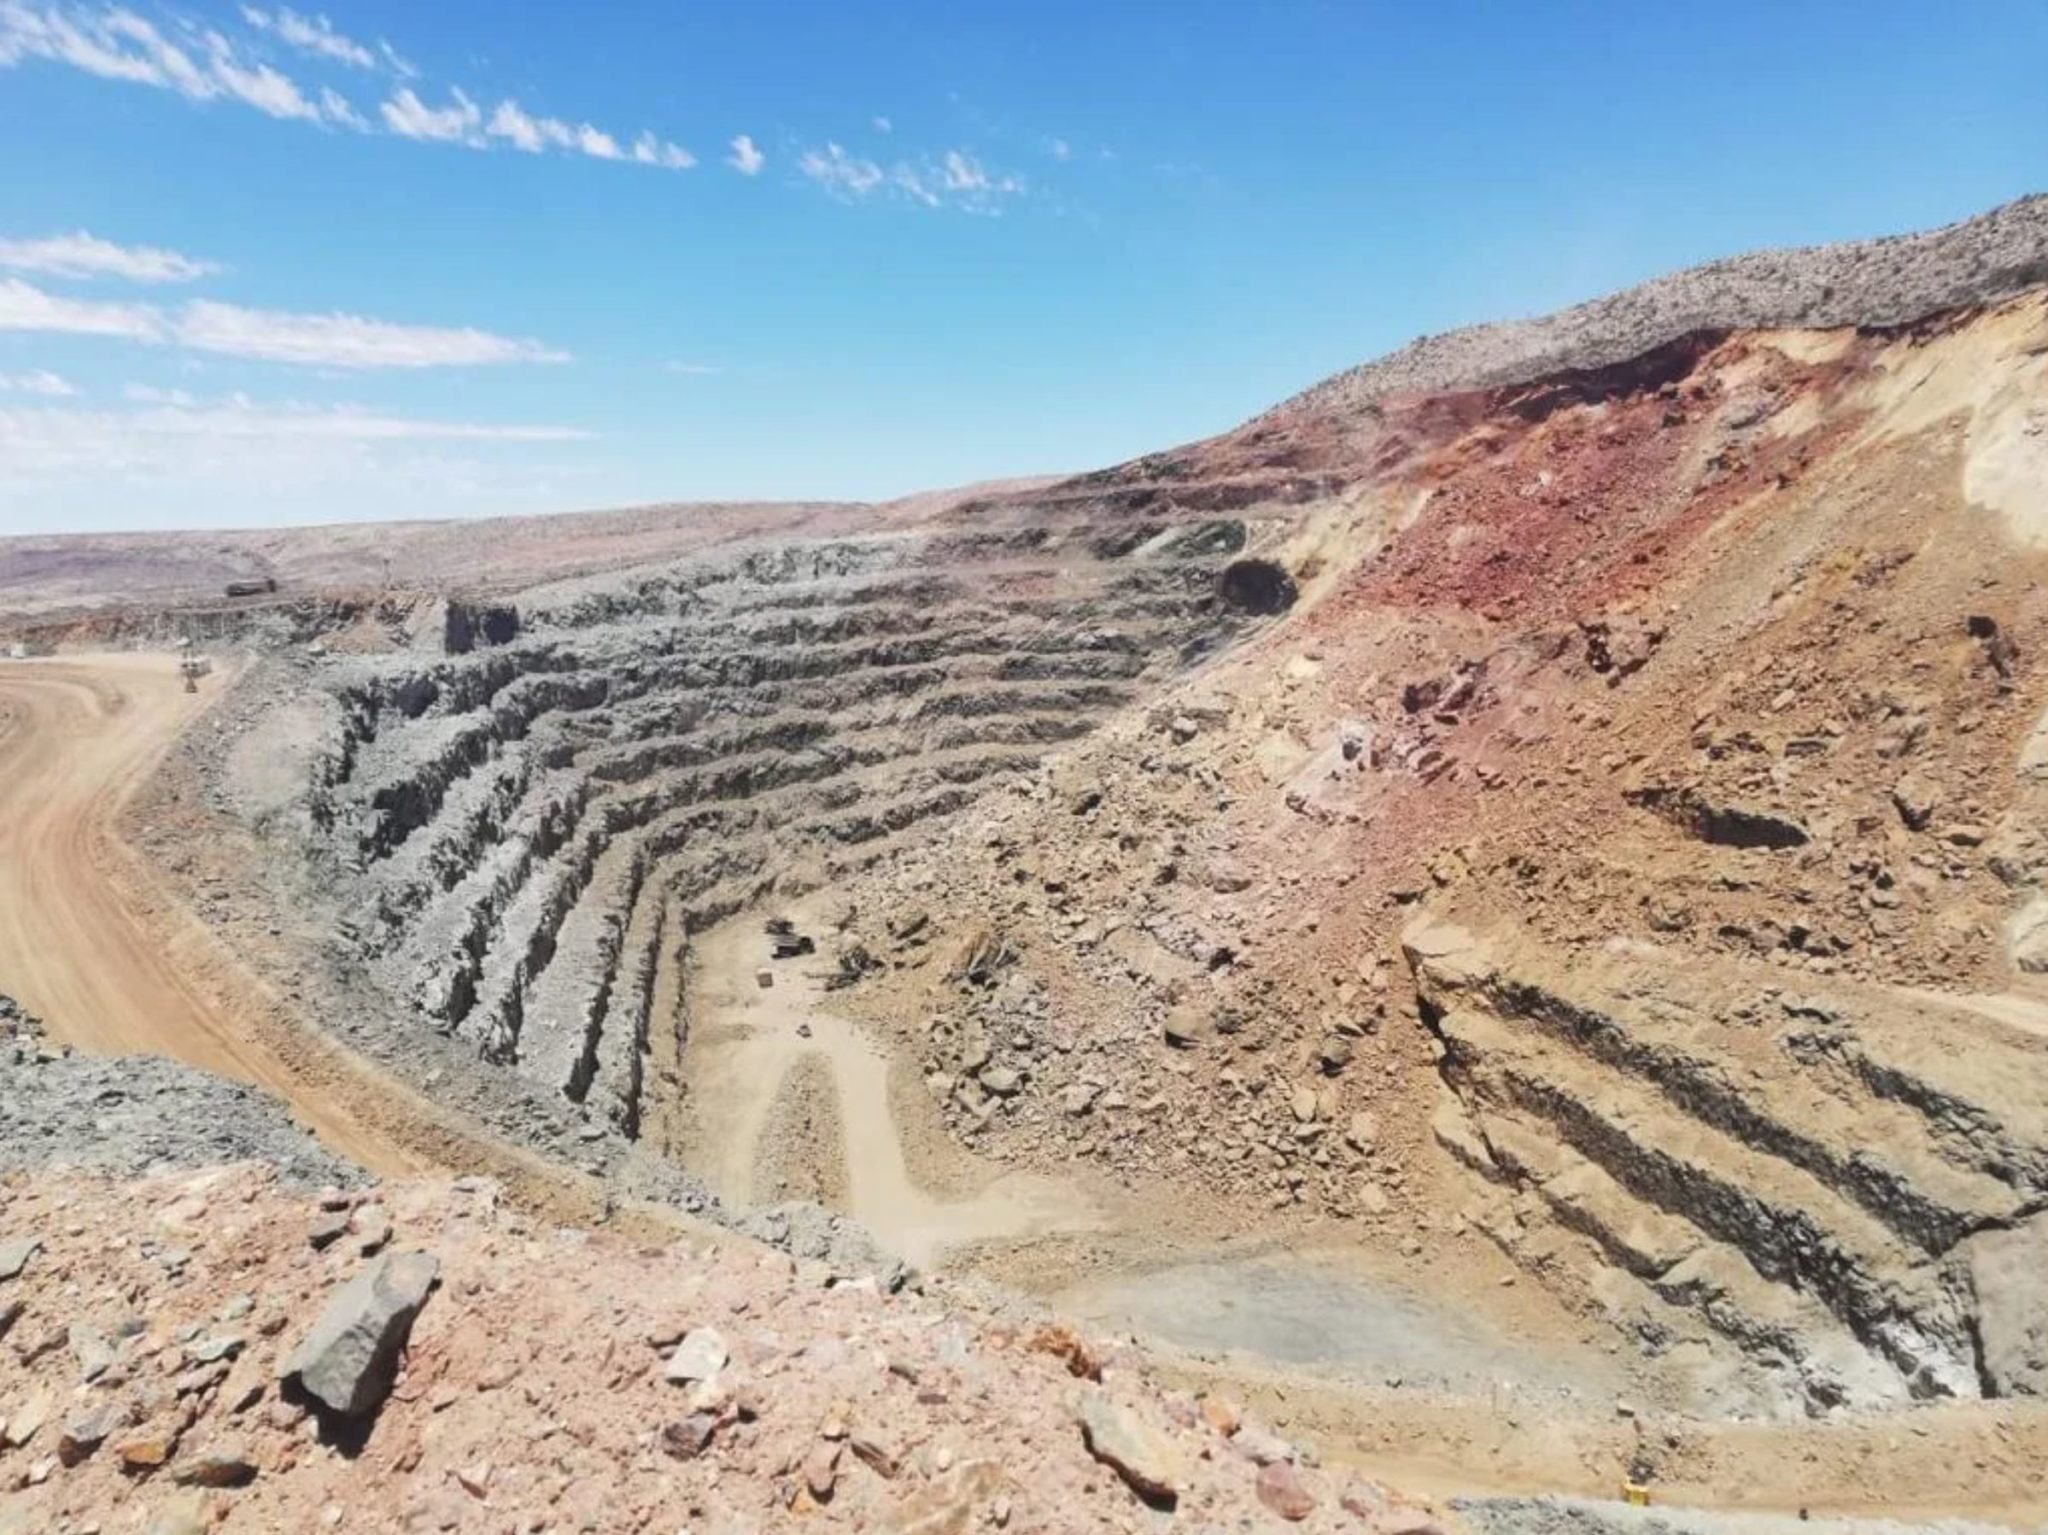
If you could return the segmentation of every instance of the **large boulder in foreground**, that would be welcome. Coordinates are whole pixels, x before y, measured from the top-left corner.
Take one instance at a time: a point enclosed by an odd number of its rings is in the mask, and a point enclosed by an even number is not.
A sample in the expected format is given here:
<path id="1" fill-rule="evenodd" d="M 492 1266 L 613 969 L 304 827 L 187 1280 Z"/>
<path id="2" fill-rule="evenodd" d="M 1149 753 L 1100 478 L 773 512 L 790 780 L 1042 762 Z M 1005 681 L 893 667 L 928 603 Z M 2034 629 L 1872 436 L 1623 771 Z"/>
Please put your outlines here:
<path id="1" fill-rule="evenodd" d="M 281 1374 L 336 1414 L 357 1418 L 375 1413 L 392 1386 L 398 1362 L 414 1322 L 438 1277 L 439 1260 L 425 1251 L 381 1255 L 334 1292 L 316 1323 L 285 1364 Z"/>

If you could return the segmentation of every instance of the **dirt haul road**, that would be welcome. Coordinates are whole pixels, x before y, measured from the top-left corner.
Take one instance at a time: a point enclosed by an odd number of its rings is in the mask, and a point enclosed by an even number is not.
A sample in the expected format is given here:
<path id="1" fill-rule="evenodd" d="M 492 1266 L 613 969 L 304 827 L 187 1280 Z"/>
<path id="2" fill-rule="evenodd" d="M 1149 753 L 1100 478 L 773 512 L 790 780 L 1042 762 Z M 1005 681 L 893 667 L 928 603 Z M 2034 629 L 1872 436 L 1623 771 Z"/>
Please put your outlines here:
<path id="1" fill-rule="evenodd" d="M 122 809 L 206 700 L 185 692 L 174 655 L 113 654 L 0 664 L 0 989 L 43 1018 L 54 1039 L 88 1052 L 162 1054 L 260 1087 L 282 1099 L 330 1147 L 381 1173 L 414 1170 L 422 1165 L 371 1134 L 258 1040 L 228 1023 L 229 1011 L 179 963 L 179 951 L 207 940 L 190 917 L 191 931 L 167 937 L 140 897 L 147 871 L 118 835 Z"/>

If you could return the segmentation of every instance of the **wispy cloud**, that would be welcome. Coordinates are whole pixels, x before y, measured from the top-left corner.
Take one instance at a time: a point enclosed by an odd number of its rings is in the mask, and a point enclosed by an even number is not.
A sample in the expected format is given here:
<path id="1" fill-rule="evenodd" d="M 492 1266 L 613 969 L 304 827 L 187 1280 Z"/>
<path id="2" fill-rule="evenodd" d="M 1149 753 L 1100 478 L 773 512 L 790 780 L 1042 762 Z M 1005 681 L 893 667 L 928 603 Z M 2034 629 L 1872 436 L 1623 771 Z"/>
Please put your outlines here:
<path id="1" fill-rule="evenodd" d="M 664 370 L 672 375 L 693 377 L 721 375 L 725 370 L 720 365 L 678 360 L 671 360 L 664 364 Z"/>
<path id="2" fill-rule="evenodd" d="M 659 138 L 650 131 L 644 131 L 634 142 L 631 155 L 635 162 L 675 170 L 687 170 L 697 163 L 695 156 L 681 146 Z"/>
<path id="3" fill-rule="evenodd" d="M 322 86 L 320 94 L 321 105 L 327 120 L 332 124 L 358 132 L 368 132 L 371 125 L 351 103 L 337 91 L 328 86 Z"/>
<path id="4" fill-rule="evenodd" d="M 690 149 L 647 128 L 631 135 L 590 122 L 533 112 L 511 96 L 496 100 L 458 85 L 417 86 L 418 70 L 383 37 L 368 41 L 342 32 L 326 15 L 245 2 L 238 6 L 238 34 L 170 12 L 160 25 L 114 0 L 0 0 L 0 70 L 42 60 L 102 79 L 149 86 L 198 102 L 235 101 L 275 119 L 477 150 L 508 148 L 528 154 L 563 153 L 590 159 L 683 172 L 699 163 Z M 797 157 L 800 175 L 841 201 L 858 202 L 884 193 L 918 205 L 993 214 L 1029 190 L 1020 176 L 991 171 L 965 149 L 879 161 L 831 140 Z M 289 48 L 316 70 L 326 67 L 392 77 L 375 108 L 361 107 L 334 84 L 317 78 L 302 84 L 265 56 Z M 725 163 L 742 176 L 757 176 L 768 158 L 751 134 L 730 138 Z M 893 120 L 879 113 L 868 120 L 876 135 L 893 136 Z M 1051 153 L 1059 160 L 1071 153 L 1064 141 L 1053 140 Z"/>
<path id="5" fill-rule="evenodd" d="M 26 0 L 0 0 L 0 67 L 12 67 L 32 58 L 61 64 L 104 79 L 151 86 L 197 101 L 237 100 L 272 117 L 320 123 L 329 120 L 322 105 L 305 94 L 295 82 L 268 64 L 244 58 L 232 41 L 218 30 L 194 29 L 193 34 L 175 41 L 146 18 L 124 8 L 29 4 Z"/>
<path id="6" fill-rule="evenodd" d="M 530 114 L 513 98 L 504 99 L 486 116 L 480 106 L 458 87 L 452 90 L 448 105 L 437 107 L 425 103 L 411 87 L 400 87 L 379 110 L 388 131 L 409 139 L 458 144 L 474 149 L 488 149 L 501 144 L 531 155 L 556 150 L 607 161 L 628 162 L 681 171 L 696 165 L 695 157 L 681 146 L 645 130 L 627 146 L 611 133 L 587 122 L 572 124 L 557 118 Z"/>
<path id="7" fill-rule="evenodd" d="M 936 158 L 896 159 L 886 169 L 876 161 L 850 153 L 835 141 L 806 152 L 798 162 L 802 174 L 841 201 L 858 202 L 883 192 L 927 208 L 955 208 L 980 214 L 998 214 L 1006 201 L 1026 194 L 1026 182 L 1014 175 L 991 172 L 976 156 L 955 148 Z"/>
<path id="8" fill-rule="evenodd" d="M 806 151 L 798 162 L 802 174 L 835 196 L 845 200 L 857 200 L 865 197 L 884 184 L 885 176 L 881 167 L 871 160 L 851 155 L 837 142 L 828 142 L 823 148 Z"/>
<path id="9" fill-rule="evenodd" d="M 243 19 L 256 30 L 273 33 L 288 45 L 310 55 L 364 70 L 377 69 L 381 57 L 368 47 L 338 32 L 324 14 L 306 17 L 286 7 L 273 13 L 244 4 L 240 9 Z"/>
<path id="10" fill-rule="evenodd" d="M 332 84 L 304 85 L 215 28 L 182 22 L 168 30 L 118 5 L 81 5 L 65 0 L 0 0 L 0 69 L 42 59 L 104 79 L 151 86 L 200 102 L 235 100 L 274 118 L 486 150 L 503 143 L 530 153 L 557 150 L 599 160 L 684 171 L 697 163 L 688 149 L 648 129 L 629 138 L 593 124 L 531 114 L 509 97 L 489 112 L 459 86 L 449 87 L 445 104 L 434 105 L 410 84 L 399 84 L 369 117 Z M 272 39 L 318 62 L 413 79 L 418 71 L 383 38 L 373 46 L 340 32 L 325 16 L 244 4 L 240 19 L 262 39 Z"/>
<path id="11" fill-rule="evenodd" d="M 56 373 L 46 370 L 38 370 L 29 372 L 9 374 L 0 372 L 0 393 L 19 393 L 51 398 L 63 398 L 75 396 L 78 392 L 75 386 Z"/>
<path id="12" fill-rule="evenodd" d="M 530 339 L 509 337 L 478 329 L 402 324 L 338 312 L 306 313 L 251 308 L 210 300 L 194 300 L 171 312 L 152 305 L 84 301 L 51 294 L 17 278 L 0 279 L 0 331 L 9 330 L 113 337 L 249 359 L 347 369 L 417 369 L 568 361 L 568 354 Z"/>
<path id="13" fill-rule="evenodd" d="M 261 360 L 355 369 L 411 369 L 520 363 L 557 363 L 569 361 L 567 354 L 532 340 L 508 337 L 477 329 L 422 326 L 381 321 L 344 313 L 299 313 L 251 308 L 211 301 L 196 301 L 184 307 L 175 326 L 175 341 L 190 349 Z"/>
<path id="14" fill-rule="evenodd" d="M 0 267 L 50 276 L 70 278 L 112 277 L 140 283 L 186 282 L 220 272 L 219 265 L 151 246 L 123 246 L 83 231 L 37 239 L 0 239 Z"/>
<path id="15" fill-rule="evenodd" d="M 296 82 L 265 62 L 244 63 L 237 57 L 233 44 L 219 32 L 208 32 L 205 39 L 212 81 L 221 93 L 275 118 L 320 123 L 326 120 L 321 106 L 303 92 Z"/>
<path id="16" fill-rule="evenodd" d="M 389 132 L 408 139 L 466 144 L 472 147 L 486 147 L 482 132 L 483 114 L 481 108 L 458 87 L 453 90 L 449 105 L 438 108 L 427 106 L 411 87 L 402 87 L 381 105 L 380 114 Z"/>
<path id="17" fill-rule="evenodd" d="M 71 299 L 51 294 L 19 278 L 0 279 L 0 331 L 25 331 L 113 337 L 150 342 L 166 340 L 167 328 L 161 312 L 149 305 Z"/>

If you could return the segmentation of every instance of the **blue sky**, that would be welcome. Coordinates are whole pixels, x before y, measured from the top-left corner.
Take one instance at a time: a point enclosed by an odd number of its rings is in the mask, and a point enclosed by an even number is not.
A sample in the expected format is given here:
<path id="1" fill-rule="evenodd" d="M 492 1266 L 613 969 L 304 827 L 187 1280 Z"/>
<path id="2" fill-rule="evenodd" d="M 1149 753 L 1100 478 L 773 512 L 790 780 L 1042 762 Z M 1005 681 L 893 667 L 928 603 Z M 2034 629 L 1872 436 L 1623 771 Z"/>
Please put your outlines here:
<path id="1" fill-rule="evenodd" d="M 1319 377 L 1434 329 L 1545 310 L 1716 254 L 1935 225 L 2048 184 L 2048 7 L 2033 3 L 1413 4 L 1336 3 L 694 4 L 369 3 L 316 7 L 0 0 L 0 531 L 233 525 L 564 509 L 661 499 L 879 497 L 989 476 L 1085 469 L 1223 429 Z"/>

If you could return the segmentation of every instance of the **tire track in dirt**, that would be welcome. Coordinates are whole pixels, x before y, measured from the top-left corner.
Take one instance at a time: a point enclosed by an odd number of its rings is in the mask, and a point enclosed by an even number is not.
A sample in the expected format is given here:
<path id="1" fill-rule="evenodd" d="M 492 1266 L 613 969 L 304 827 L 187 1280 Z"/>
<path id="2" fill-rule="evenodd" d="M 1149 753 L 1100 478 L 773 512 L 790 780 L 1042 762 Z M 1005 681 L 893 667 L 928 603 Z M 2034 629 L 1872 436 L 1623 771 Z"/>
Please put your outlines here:
<path id="1" fill-rule="evenodd" d="M 264 1044 L 233 1028 L 224 1011 L 177 961 L 177 946 L 154 929 L 138 896 L 139 859 L 119 838 L 119 819 L 127 804 L 181 732 L 203 709 L 203 697 L 185 694 L 174 656 L 120 654 L 0 665 L 0 802 L 0 987 L 43 1018 L 54 1040 L 94 1054 L 161 1054 L 259 1087 L 283 1100 L 330 1147 L 379 1172 L 417 1171 L 424 1164 L 396 1152 L 324 1095 L 315 1093 Z"/>
<path id="2" fill-rule="evenodd" d="M 1037 1175 L 971 1166 L 964 1156 L 959 1167 L 980 1187 L 961 1198 L 935 1193 L 905 1140 L 891 1099 L 889 1055 L 857 1025 L 826 1010 L 819 980 L 791 966 L 778 966 L 766 990 L 754 980 L 764 952 L 756 924 L 736 917 L 698 941 L 691 997 L 694 1014 L 684 1074 L 696 1121 L 689 1163 L 723 1198 L 743 1207 L 766 1193 L 755 1186 L 766 1140 L 776 1132 L 774 1107 L 792 1073 L 803 1072 L 818 1094 L 829 1089 L 837 1104 L 837 1164 L 813 1170 L 821 1184 L 846 1189 L 844 1210 L 896 1252 L 918 1266 L 934 1265 L 950 1250 L 982 1242 L 1092 1229 L 1102 1217 L 1081 1191 Z"/>

